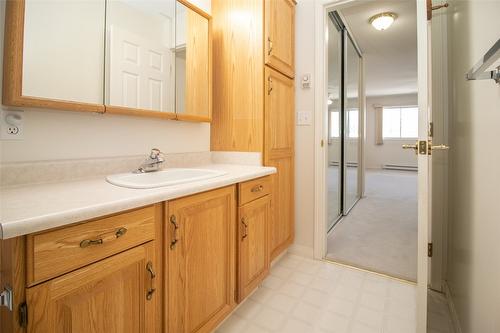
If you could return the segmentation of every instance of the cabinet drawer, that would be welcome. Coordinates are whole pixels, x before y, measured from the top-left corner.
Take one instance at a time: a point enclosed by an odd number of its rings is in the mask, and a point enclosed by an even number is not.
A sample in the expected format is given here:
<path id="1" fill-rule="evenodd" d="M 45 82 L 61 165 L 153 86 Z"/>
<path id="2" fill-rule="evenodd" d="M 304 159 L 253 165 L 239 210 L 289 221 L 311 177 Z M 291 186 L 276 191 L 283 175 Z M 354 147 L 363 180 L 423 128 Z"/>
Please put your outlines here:
<path id="1" fill-rule="evenodd" d="M 161 205 L 154 205 L 91 221 L 38 234 L 29 235 L 27 241 L 27 279 L 29 285 L 49 279 L 81 267 L 151 240 L 155 239 L 155 219 L 161 215 Z"/>
<path id="2" fill-rule="evenodd" d="M 242 183 L 239 184 L 239 204 L 240 206 L 271 193 L 271 181 L 270 176 L 264 177 Z"/>

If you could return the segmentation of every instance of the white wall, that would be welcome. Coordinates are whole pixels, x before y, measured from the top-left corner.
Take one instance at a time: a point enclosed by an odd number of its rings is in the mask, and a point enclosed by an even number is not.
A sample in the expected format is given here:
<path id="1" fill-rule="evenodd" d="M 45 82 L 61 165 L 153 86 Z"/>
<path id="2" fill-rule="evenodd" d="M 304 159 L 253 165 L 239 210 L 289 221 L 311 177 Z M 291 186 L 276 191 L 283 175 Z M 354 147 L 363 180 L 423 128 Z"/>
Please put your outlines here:
<path id="1" fill-rule="evenodd" d="M 375 112 L 374 105 L 393 106 L 417 105 L 417 94 L 411 94 L 367 97 L 366 128 L 366 144 L 365 146 L 366 168 L 380 168 L 385 164 L 395 164 L 402 165 L 417 166 L 417 159 L 413 151 L 403 150 L 401 147 L 402 144 L 414 144 L 416 140 L 385 139 L 383 145 L 375 145 Z"/>
<path id="2" fill-rule="evenodd" d="M 450 108 L 450 174 L 449 189 L 450 201 L 448 275 L 447 279 L 462 328 L 462 333 L 500 333 L 500 286 L 500 207 L 499 203 L 500 183 L 499 167 L 500 163 L 500 153 L 498 148 L 500 117 L 500 86 L 492 80 L 466 81 L 464 75 L 500 37 L 499 1 L 462 0 L 452 1 L 447 11 L 451 38 L 449 38 Z"/>
<path id="3" fill-rule="evenodd" d="M 310 249 L 312 255 L 313 240 L 314 196 L 314 125 L 314 93 L 315 89 L 314 84 L 314 77 L 311 89 L 302 89 L 300 83 L 300 77 L 304 74 L 308 73 L 314 75 L 315 65 L 315 59 L 314 55 L 315 41 L 312 37 L 315 33 L 314 14 L 314 1 L 308 0 L 302 0 L 297 3 L 295 20 L 296 26 L 296 43 L 295 56 L 296 78 L 295 82 L 296 88 L 295 102 L 296 104 L 296 111 L 304 111 L 308 112 L 311 118 L 311 126 L 296 126 L 295 167 L 295 224 L 296 228 L 295 233 L 295 244 L 300 248 Z"/>
<path id="4" fill-rule="evenodd" d="M 0 141 L 0 162 L 7 162 L 82 158 L 123 156 L 147 154 L 151 148 L 156 147 L 167 153 L 206 151 L 210 150 L 210 129 L 209 124 L 191 123 L 126 116 L 92 114 L 77 112 L 38 110 L 24 110 L 24 141 Z M 5 1 L 1 1 L 0 6 L 0 34 L 2 39 L 0 49 L 0 55 L 3 55 L 3 36 L 5 9 Z M 211 0 L 192 0 L 201 8 L 210 12 Z"/>

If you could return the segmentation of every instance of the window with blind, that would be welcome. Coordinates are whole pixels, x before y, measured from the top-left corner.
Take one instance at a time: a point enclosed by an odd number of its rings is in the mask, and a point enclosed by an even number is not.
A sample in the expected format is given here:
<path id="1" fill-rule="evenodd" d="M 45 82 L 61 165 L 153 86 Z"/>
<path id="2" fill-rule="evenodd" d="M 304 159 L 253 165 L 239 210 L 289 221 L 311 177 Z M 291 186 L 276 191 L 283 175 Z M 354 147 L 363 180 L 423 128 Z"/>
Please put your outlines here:
<path id="1" fill-rule="evenodd" d="M 383 107 L 383 137 L 390 139 L 412 139 L 418 137 L 418 108 L 413 106 L 407 106 L 403 107 Z"/>

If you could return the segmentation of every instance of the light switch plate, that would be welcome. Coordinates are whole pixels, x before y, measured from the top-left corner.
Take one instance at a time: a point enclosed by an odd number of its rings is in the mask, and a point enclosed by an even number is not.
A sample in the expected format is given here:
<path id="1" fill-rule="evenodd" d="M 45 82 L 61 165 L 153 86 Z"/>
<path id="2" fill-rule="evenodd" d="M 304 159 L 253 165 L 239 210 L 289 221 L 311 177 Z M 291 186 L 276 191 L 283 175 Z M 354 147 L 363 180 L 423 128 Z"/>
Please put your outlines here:
<path id="1" fill-rule="evenodd" d="M 311 74 L 304 74 L 303 76 L 302 74 L 301 84 L 303 89 L 307 89 L 311 88 Z"/>
<path id="2" fill-rule="evenodd" d="M 310 126 L 312 123 L 312 119 L 311 112 L 307 111 L 298 111 L 297 114 L 297 125 L 302 126 Z"/>

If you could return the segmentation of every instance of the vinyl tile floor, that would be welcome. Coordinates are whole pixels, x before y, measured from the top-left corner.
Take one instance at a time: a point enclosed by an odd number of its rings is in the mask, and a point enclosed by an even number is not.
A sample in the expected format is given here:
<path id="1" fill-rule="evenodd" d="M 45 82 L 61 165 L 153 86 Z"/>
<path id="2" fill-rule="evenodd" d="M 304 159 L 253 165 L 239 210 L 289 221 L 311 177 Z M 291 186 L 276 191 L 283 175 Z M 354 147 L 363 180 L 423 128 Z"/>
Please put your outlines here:
<path id="1" fill-rule="evenodd" d="M 271 268 L 270 274 L 264 281 L 261 287 L 244 301 L 222 325 L 217 329 L 217 333 L 248 333 L 257 332 L 310 333 L 315 332 L 330 333 L 415 333 L 416 313 L 416 285 L 372 273 L 329 262 L 313 260 L 293 255 L 287 254 Z"/>

